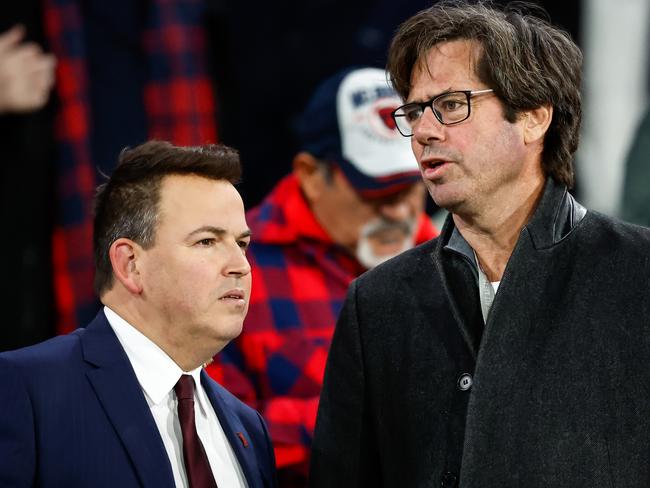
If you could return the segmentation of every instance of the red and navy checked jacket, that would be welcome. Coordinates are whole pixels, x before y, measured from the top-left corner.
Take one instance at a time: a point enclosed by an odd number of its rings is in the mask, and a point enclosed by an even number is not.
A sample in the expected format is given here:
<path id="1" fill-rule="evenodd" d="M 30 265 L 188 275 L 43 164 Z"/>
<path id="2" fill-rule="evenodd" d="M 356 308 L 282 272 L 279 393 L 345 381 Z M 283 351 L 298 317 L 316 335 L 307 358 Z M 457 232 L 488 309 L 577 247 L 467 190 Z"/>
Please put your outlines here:
<path id="1" fill-rule="evenodd" d="M 53 263 L 54 287 L 57 309 L 57 332 L 62 334 L 90 321 L 99 306 L 92 287 L 94 267 L 92 243 L 92 207 L 97 177 L 95 169 L 98 163 L 92 160 L 91 142 L 92 134 L 89 94 L 89 81 L 82 0 L 44 0 L 44 22 L 50 47 L 57 57 L 56 88 L 59 100 L 56 128 L 59 150 L 56 164 L 57 206 L 55 213 L 56 224 L 53 236 Z M 139 47 L 146 66 L 146 79 L 142 88 L 147 121 L 148 137 L 170 141 L 178 145 L 196 145 L 216 142 L 217 137 L 214 96 L 208 73 L 204 22 L 205 0 L 149 0 Z M 133 145 L 142 141 L 120 141 L 121 146 Z M 118 105 L 124 101 L 114 100 Z M 130 72 L 120 76 L 131 76 Z"/>
<path id="2" fill-rule="evenodd" d="M 208 373 L 241 399 L 262 412 L 269 427 L 274 444 L 278 468 L 295 469 L 299 475 L 306 476 L 317 409 L 326 359 L 336 321 L 350 282 L 365 270 L 344 248 L 335 244 L 317 221 L 301 193 L 297 179 L 291 175 L 284 178 L 261 204 L 247 213 L 247 220 L 253 234 L 253 240 L 247 254 L 252 268 L 253 282 L 249 309 L 242 335 L 219 354 L 208 368 Z M 416 240 L 419 244 L 438 234 L 424 213 L 420 218 Z"/>

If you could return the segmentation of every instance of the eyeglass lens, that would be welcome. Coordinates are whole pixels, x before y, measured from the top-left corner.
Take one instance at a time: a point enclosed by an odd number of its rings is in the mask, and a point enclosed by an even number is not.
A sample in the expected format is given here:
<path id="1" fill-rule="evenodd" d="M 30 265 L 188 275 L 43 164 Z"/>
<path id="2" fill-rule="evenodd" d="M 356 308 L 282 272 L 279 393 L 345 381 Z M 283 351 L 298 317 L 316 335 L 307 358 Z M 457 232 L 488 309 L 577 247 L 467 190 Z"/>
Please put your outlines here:
<path id="1" fill-rule="evenodd" d="M 413 131 L 413 127 L 420 119 L 423 114 L 425 107 L 430 107 L 439 121 L 444 124 L 451 124 L 459 122 L 465 119 L 469 116 L 469 97 L 467 93 L 458 91 L 441 95 L 425 103 L 419 103 L 407 104 L 395 113 L 396 122 L 400 131 L 405 135 L 411 135 Z"/>

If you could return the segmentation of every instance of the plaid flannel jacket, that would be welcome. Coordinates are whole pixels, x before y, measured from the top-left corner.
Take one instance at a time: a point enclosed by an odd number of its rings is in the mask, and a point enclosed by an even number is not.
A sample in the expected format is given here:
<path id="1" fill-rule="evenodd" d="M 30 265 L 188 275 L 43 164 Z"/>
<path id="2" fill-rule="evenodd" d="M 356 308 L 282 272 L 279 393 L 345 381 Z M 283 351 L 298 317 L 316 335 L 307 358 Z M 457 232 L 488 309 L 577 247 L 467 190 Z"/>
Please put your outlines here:
<path id="1" fill-rule="evenodd" d="M 274 444 L 278 468 L 293 469 L 303 476 L 307 474 L 309 454 L 327 354 L 338 314 L 342 306 L 349 283 L 365 270 L 347 251 L 334 244 L 315 218 L 304 199 L 294 176 L 290 175 L 283 179 L 260 205 L 247 213 L 248 224 L 253 232 L 253 240 L 248 252 L 253 274 L 253 283 L 249 309 L 242 335 L 224 349 L 207 369 L 209 374 L 241 399 L 263 413 Z M 417 239 L 418 244 L 438 234 L 425 214 L 420 217 Z"/>
<path id="2" fill-rule="evenodd" d="M 56 89 L 60 102 L 56 125 L 59 150 L 57 165 L 57 203 L 53 241 L 53 264 L 54 286 L 57 309 L 57 333 L 66 333 L 90 321 L 97 311 L 98 303 L 92 288 L 94 264 L 92 248 L 92 209 L 94 192 L 97 182 L 96 165 L 91 156 L 91 124 L 84 24 L 81 0 L 44 0 L 44 25 L 52 52 L 57 56 Z M 147 66 L 147 79 L 143 87 L 144 102 L 147 115 L 149 138 L 167 140 L 178 145 L 196 145 L 216 142 L 215 102 L 207 67 L 205 35 L 203 29 L 205 0 L 152 0 L 147 3 L 147 18 L 141 39 L 142 54 Z M 120 141 L 123 146 L 132 145 L 143 141 Z"/>

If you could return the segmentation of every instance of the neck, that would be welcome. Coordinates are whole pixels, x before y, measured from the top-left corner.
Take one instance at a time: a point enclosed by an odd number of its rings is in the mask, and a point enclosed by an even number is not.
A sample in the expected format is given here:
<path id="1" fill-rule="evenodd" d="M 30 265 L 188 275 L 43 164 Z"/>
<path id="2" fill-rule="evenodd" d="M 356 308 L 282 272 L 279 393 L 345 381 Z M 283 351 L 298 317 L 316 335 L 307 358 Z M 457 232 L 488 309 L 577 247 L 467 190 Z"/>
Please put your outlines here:
<path id="1" fill-rule="evenodd" d="M 508 204 L 486 205 L 479 214 L 469 215 L 453 214 L 454 223 L 459 231 L 477 255 L 481 268 L 491 282 L 500 281 L 523 227 L 527 224 L 534 212 L 542 195 L 545 181 L 543 177 L 526 187 L 521 188 L 510 194 L 507 200 Z"/>
<path id="2" fill-rule="evenodd" d="M 107 306 L 132 326 L 154 343 L 162 350 L 185 372 L 191 371 L 204 364 L 211 362 L 212 358 L 218 351 L 214 351 L 198 344 L 193 347 L 188 347 L 188 344 L 174 341 L 178 334 L 158 326 L 161 321 L 156 317 L 141 310 L 139 306 L 131 300 L 125 299 L 118 291 L 114 289 L 101 296 L 101 302 Z"/>

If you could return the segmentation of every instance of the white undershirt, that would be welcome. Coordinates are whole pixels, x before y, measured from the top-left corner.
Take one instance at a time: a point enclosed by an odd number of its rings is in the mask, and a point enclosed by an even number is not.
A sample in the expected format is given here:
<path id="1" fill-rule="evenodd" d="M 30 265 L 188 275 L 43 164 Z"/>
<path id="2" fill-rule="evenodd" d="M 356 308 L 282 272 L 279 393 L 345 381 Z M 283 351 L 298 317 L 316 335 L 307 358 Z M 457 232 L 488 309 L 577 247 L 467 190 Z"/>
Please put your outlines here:
<path id="1" fill-rule="evenodd" d="M 500 281 L 490 282 L 487 277 L 482 268 L 475 252 L 474 251 L 474 256 L 477 268 L 478 276 L 478 283 L 479 293 L 482 315 L 485 323 L 487 323 L 488 316 L 490 311 L 500 284 Z"/>
<path id="2" fill-rule="evenodd" d="M 228 441 L 200 380 L 201 367 L 186 373 L 158 346 L 109 308 L 104 306 L 104 312 L 111 326 L 130 361 L 159 431 L 171 465 L 176 487 L 188 488 L 188 483 L 183 458 L 181 429 L 177 413 L 177 398 L 172 389 L 182 374 L 190 374 L 195 380 L 195 419 L 197 431 L 204 448 L 217 485 L 221 487 L 248 487 L 238 461 Z"/>

